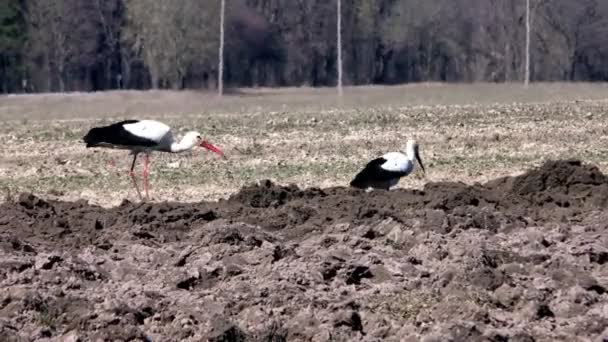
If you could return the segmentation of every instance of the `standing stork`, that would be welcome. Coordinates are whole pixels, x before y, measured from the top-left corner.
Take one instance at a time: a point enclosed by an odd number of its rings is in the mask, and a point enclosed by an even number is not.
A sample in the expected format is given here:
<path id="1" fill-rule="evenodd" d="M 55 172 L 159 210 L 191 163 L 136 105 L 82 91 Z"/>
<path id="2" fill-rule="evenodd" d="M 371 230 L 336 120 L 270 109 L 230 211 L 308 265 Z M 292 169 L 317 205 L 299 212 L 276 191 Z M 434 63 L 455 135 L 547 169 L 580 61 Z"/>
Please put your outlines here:
<path id="1" fill-rule="evenodd" d="M 393 186 L 397 184 L 400 178 L 409 175 L 414 169 L 416 159 L 425 173 L 425 169 L 419 154 L 419 148 L 416 140 L 408 140 L 406 147 L 406 154 L 399 152 L 390 152 L 385 154 L 381 157 L 371 160 L 355 177 L 350 184 L 353 187 L 364 189 L 370 188 L 376 188 L 388 190 Z"/>
<path id="2" fill-rule="evenodd" d="M 196 146 L 199 146 L 210 150 L 224 157 L 224 155 L 222 151 L 201 138 L 200 133 L 193 131 L 187 132 L 179 142 L 174 139 L 171 128 L 164 123 L 152 120 L 124 120 L 107 126 L 95 127 L 89 130 L 83 139 L 87 148 L 97 147 L 130 150 L 130 155 L 134 155 L 129 173 L 140 200 L 143 199 L 136 180 L 134 172 L 135 163 L 139 153 L 144 153 L 145 157 L 144 161 L 143 180 L 146 199 L 149 199 L 148 190 L 148 172 L 149 156 L 151 152 L 156 151 L 174 153 L 178 153 L 190 150 Z"/>

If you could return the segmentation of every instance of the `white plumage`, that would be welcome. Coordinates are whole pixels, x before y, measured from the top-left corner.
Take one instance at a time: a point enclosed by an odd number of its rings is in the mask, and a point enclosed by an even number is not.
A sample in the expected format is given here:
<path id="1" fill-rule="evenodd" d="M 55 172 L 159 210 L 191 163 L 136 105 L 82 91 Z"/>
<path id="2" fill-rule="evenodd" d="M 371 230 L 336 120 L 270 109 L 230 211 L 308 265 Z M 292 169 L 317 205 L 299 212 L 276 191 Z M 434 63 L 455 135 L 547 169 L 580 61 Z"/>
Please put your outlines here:
<path id="1" fill-rule="evenodd" d="M 364 189 L 369 188 L 378 188 L 387 190 L 391 187 L 397 184 L 400 178 L 408 175 L 414 171 L 416 159 L 425 173 L 425 169 L 420 157 L 418 144 L 413 140 L 408 140 L 405 154 L 400 152 L 390 152 L 385 154 L 381 157 L 372 160 L 357 174 L 350 184 L 351 186 Z"/>
<path id="2" fill-rule="evenodd" d="M 387 161 L 380 166 L 385 170 L 388 171 L 400 172 L 409 174 L 413 169 L 414 165 L 413 161 L 408 158 L 408 156 L 400 152 L 388 152 L 381 157 Z"/>
<path id="3" fill-rule="evenodd" d="M 132 134 L 139 137 L 160 143 L 163 139 L 167 140 L 166 136 L 169 134 L 172 140 L 171 128 L 167 125 L 161 122 L 153 120 L 143 120 L 133 123 L 127 123 L 123 125 L 123 129 Z"/>

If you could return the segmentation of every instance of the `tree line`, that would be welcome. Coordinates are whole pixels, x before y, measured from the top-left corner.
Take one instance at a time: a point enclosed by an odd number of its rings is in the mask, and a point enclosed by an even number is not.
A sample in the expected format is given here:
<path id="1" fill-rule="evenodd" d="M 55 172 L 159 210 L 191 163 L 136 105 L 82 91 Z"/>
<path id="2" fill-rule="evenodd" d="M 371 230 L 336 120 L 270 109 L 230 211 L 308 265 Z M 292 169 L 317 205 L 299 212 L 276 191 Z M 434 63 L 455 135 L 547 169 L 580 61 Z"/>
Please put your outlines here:
<path id="1" fill-rule="evenodd" d="M 220 21 L 220 0 L 1 0 L 0 5 L 0 92 L 90 91 L 111 89 L 188 88 L 217 88 Z M 427 81 L 466 82 L 486 81 L 495 82 L 523 81 L 526 43 L 526 0 L 342 0 L 340 11 L 343 73 L 344 84 L 390 84 Z M 272 86 L 335 86 L 337 81 L 337 8 L 335 0 L 225 0 L 224 81 L 227 87 Z M 606 81 L 608 77 L 608 0 L 530 0 L 530 81 Z"/>

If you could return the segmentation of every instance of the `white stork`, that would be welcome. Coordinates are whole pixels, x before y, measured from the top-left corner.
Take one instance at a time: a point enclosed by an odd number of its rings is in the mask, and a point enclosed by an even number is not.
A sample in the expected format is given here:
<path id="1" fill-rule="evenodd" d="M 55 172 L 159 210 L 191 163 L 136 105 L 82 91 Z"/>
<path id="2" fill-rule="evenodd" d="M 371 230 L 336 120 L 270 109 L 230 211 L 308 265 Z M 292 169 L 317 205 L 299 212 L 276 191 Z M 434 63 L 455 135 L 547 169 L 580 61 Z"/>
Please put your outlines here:
<path id="1" fill-rule="evenodd" d="M 413 140 L 407 140 L 406 154 L 399 152 L 390 152 L 385 154 L 381 157 L 372 160 L 359 172 L 351 182 L 350 185 L 354 187 L 363 189 L 372 188 L 376 188 L 388 190 L 393 186 L 397 184 L 400 178 L 409 175 L 414 169 L 415 158 L 425 173 L 425 169 L 420 157 L 418 144 Z"/>
<path id="2" fill-rule="evenodd" d="M 201 138 L 200 133 L 193 131 L 187 132 L 178 143 L 174 138 L 170 127 L 163 123 L 152 120 L 125 120 L 106 126 L 92 128 L 83 138 L 87 148 L 98 147 L 130 150 L 130 154 L 134 156 L 129 173 L 140 200 L 143 199 L 139 190 L 133 170 L 139 153 L 144 153 L 145 157 L 144 161 L 143 180 L 146 199 L 149 199 L 148 190 L 148 170 L 149 156 L 151 152 L 156 151 L 174 153 L 178 153 L 190 150 L 196 146 L 199 146 L 210 150 L 224 157 L 224 155 L 222 151 Z"/>

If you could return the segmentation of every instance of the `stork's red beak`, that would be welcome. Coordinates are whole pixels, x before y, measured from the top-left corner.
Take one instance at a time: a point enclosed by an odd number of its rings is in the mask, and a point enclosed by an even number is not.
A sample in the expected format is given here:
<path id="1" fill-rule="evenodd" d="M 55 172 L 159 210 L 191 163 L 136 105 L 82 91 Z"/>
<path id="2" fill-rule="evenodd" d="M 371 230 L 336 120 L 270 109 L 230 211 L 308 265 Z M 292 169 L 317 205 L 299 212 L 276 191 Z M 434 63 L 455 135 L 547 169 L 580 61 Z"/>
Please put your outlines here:
<path id="1" fill-rule="evenodd" d="M 202 141 L 199 146 L 207 149 L 218 154 L 223 157 L 225 157 L 223 152 L 218 148 L 214 146 L 206 141 Z"/>

